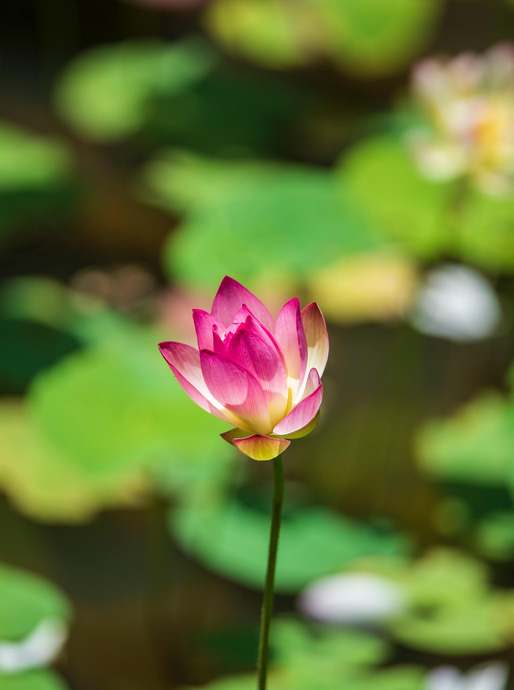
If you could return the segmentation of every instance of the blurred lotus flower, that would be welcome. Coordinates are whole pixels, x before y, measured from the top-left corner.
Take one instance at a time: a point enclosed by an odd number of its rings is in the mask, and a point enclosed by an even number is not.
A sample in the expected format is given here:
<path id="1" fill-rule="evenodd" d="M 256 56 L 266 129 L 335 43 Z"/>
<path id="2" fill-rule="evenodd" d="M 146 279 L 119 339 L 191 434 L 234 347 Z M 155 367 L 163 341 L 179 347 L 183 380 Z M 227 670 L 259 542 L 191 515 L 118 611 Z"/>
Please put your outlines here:
<path id="1" fill-rule="evenodd" d="M 52 662 L 59 652 L 66 638 L 67 633 L 65 624 L 58 620 L 43 620 L 28 637 L 18 642 L 0 641 L 0 673 L 8 674 L 15 673 L 28 669 L 46 665 Z"/>
<path id="2" fill-rule="evenodd" d="M 300 596 L 298 602 L 298 607 L 303 614 L 316 620 L 329 623 L 357 624 L 376 623 L 389 618 L 401 612 L 405 604 L 405 597 L 402 588 L 389 580 L 380 576 L 363 573 L 348 573 L 321 578 L 308 587 Z"/>
<path id="3" fill-rule="evenodd" d="M 467 267 L 449 264 L 440 267 L 429 273 L 414 303 L 409 320 L 415 328 L 426 334 L 444 337 L 450 340 L 465 342 L 483 339 L 493 334 L 500 324 L 501 310 L 497 296 L 488 281 L 479 273 Z"/>
<path id="4" fill-rule="evenodd" d="M 506 664 L 499 662 L 493 662 L 476 668 L 467 673 L 463 673 L 454 667 L 441 667 L 437 668 L 428 675 L 426 690 L 504 690 L 506 686 L 508 671 Z"/>
<path id="5" fill-rule="evenodd" d="M 428 58 L 418 64 L 413 73 L 412 87 L 415 98 L 427 122 L 427 130 L 411 132 L 410 142 L 414 156 L 422 173 L 432 179 L 449 179 L 467 175 L 484 191 L 498 196 L 512 190 L 514 179 L 514 45 L 501 44 L 492 48 L 482 56 L 471 53 L 464 53 L 452 59 Z"/>
<path id="6" fill-rule="evenodd" d="M 324 370 L 328 355 L 328 336 L 323 316 L 315 302 L 301 310 L 296 297 L 284 305 L 275 321 L 259 299 L 235 280 L 225 276 L 213 301 L 211 313 L 198 309 L 192 310 L 199 350 L 176 341 L 160 343 L 160 350 L 185 392 L 202 408 L 236 427 L 221 436 L 254 460 L 270 460 L 281 454 L 290 444 L 290 439 L 302 437 L 315 428 L 323 392 L 320 378 Z"/>

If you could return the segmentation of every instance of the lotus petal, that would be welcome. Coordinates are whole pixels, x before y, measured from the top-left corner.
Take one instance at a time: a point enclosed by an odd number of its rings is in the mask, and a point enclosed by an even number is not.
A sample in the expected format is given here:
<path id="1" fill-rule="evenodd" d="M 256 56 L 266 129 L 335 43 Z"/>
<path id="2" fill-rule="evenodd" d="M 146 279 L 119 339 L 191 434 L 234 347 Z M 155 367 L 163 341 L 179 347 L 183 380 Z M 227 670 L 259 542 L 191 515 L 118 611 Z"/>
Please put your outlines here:
<path id="1" fill-rule="evenodd" d="M 305 391 L 309 394 L 300 401 L 283 420 L 274 427 L 273 433 L 282 436 L 288 436 L 305 428 L 313 421 L 317 414 L 322 401 L 323 393 L 322 385 L 317 370 L 313 368 L 309 374 Z M 313 392 L 308 392 L 313 388 Z"/>
<path id="2" fill-rule="evenodd" d="M 264 392 L 272 420 L 278 420 L 285 415 L 288 396 L 287 382 L 282 359 L 279 352 L 272 342 L 263 334 L 264 330 L 253 317 L 249 316 L 232 337 L 226 351 L 228 357 L 239 364 L 256 378 Z"/>
<path id="3" fill-rule="evenodd" d="M 240 364 L 215 353 L 204 350 L 200 352 L 200 363 L 205 382 L 210 393 L 220 405 L 239 416 L 243 423 L 238 426 L 262 433 L 269 433 L 271 429 L 271 423 L 265 394 L 257 379 Z"/>
<path id="4" fill-rule="evenodd" d="M 293 397 L 295 396 L 298 388 L 299 382 L 303 380 L 306 370 L 308 349 L 307 342 L 298 299 L 294 298 L 285 304 L 278 315 L 275 327 L 275 338 L 283 354 L 286 364 L 288 378 L 290 387 L 294 381 L 293 392 Z"/>
<path id="5" fill-rule="evenodd" d="M 246 306 L 251 313 L 269 330 L 272 332 L 274 327 L 274 321 L 268 310 L 261 301 L 246 288 L 232 278 L 225 276 L 221 283 L 212 305 L 212 315 L 221 321 L 225 326 L 229 326 L 234 320 L 241 307 Z"/>
<path id="6" fill-rule="evenodd" d="M 195 327 L 198 345 L 199 350 L 206 349 L 213 350 L 213 331 L 215 328 L 219 331 L 223 332 L 225 328 L 223 324 L 211 314 L 201 309 L 193 309 L 193 319 Z"/>
<path id="7" fill-rule="evenodd" d="M 308 352 L 306 372 L 314 368 L 316 369 L 320 377 L 324 371 L 328 357 L 329 351 L 329 345 L 328 334 L 324 318 L 317 304 L 311 303 L 301 311 L 301 316 L 306 336 Z"/>
<path id="8" fill-rule="evenodd" d="M 171 341 L 159 343 L 159 348 L 163 356 L 173 372 L 178 382 L 189 397 L 204 410 L 230 423 L 234 423 L 234 417 L 229 413 L 213 398 L 208 389 L 202 374 L 200 360 L 200 353 L 189 345 Z"/>

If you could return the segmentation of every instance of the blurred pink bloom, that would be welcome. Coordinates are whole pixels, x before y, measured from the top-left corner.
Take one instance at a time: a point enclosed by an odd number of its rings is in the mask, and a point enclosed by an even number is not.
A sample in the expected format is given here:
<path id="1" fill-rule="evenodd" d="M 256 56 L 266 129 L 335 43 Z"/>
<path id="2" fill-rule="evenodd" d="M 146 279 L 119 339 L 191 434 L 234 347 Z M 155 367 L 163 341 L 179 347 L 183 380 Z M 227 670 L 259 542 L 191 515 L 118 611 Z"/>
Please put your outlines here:
<path id="1" fill-rule="evenodd" d="M 282 453 L 290 444 L 290 440 L 308 434 L 316 425 L 323 392 L 320 378 L 326 365 L 329 347 L 325 320 L 316 302 L 300 310 L 298 298 L 292 299 L 284 305 L 275 321 L 259 299 L 234 279 L 225 276 L 213 301 L 211 313 L 197 309 L 192 310 L 199 350 L 178 342 L 160 343 L 160 350 L 182 387 L 192 400 L 205 410 L 236 427 L 221 436 L 254 460 L 270 460 Z"/>
<path id="2" fill-rule="evenodd" d="M 413 71 L 412 88 L 414 96 L 425 118 L 427 129 L 413 132 L 410 138 L 413 153 L 422 173 L 433 179 L 449 179 L 460 176 L 468 176 L 483 190 L 492 194 L 502 194 L 512 190 L 514 179 L 514 44 L 499 44 L 483 54 L 463 53 L 451 59 L 439 58 L 428 58 L 419 63 Z"/>

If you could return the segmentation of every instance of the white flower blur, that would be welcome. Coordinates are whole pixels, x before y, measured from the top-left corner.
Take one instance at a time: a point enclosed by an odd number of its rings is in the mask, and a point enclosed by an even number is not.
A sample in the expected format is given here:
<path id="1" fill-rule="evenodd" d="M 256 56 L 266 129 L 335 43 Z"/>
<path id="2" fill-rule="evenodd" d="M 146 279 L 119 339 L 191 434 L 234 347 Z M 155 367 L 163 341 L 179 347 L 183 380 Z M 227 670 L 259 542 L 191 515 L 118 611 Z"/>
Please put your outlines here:
<path id="1" fill-rule="evenodd" d="M 348 624 L 361 624 L 378 623 L 399 613 L 403 610 L 405 603 L 405 596 L 402 588 L 389 580 L 380 576 L 363 573 L 350 573 L 330 576 L 322 578 L 316 581 L 303 591 L 298 600 L 298 607 L 301 612 L 308 617 L 322 622 Z"/>
<path id="2" fill-rule="evenodd" d="M 415 67 L 412 80 L 413 95 L 426 121 L 426 128 L 409 133 L 409 142 L 419 169 L 427 177 L 440 180 L 467 176 L 484 192 L 494 195 L 504 195 L 514 188 L 514 44 L 499 44 L 483 54 L 464 53 L 450 59 L 433 57 L 425 59 Z"/>
<path id="3" fill-rule="evenodd" d="M 478 272 L 470 268 L 458 265 L 446 264 L 435 269 L 427 275 L 414 302 L 409 318 L 411 325 L 421 332 L 430 335 L 442 337 L 457 342 L 471 342 L 490 337 L 499 327 L 502 315 L 499 301 L 490 283 Z"/>
<path id="4" fill-rule="evenodd" d="M 439 667 L 432 671 L 428 676 L 426 686 L 426 690 L 505 690 L 508 674 L 508 669 L 505 663 L 498 662 L 492 662 L 475 668 L 468 672 L 464 673 L 453 667 Z"/>
<path id="5" fill-rule="evenodd" d="M 66 625 L 61 621 L 53 619 L 48 619 L 43 621 L 24 639 L 18 642 L 0 641 L 0 673 L 8 674 L 21 672 L 28 669 L 47 665 L 56 658 L 67 636 Z"/>

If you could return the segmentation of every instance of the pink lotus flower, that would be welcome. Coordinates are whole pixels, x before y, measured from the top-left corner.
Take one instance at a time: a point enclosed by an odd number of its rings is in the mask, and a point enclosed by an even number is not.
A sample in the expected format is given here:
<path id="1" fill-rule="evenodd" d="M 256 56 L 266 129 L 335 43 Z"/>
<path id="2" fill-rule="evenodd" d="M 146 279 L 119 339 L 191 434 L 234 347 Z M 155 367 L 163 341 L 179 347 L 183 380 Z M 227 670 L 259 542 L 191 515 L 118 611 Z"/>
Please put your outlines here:
<path id="1" fill-rule="evenodd" d="M 270 460 L 281 454 L 290 444 L 290 440 L 309 434 L 316 425 L 323 392 L 320 378 L 326 365 L 329 347 L 325 321 L 317 304 L 313 303 L 301 310 L 297 298 L 292 299 L 284 305 L 275 321 L 259 299 L 234 279 L 225 276 L 214 299 L 211 312 L 195 309 L 193 315 L 199 350 L 179 342 L 164 342 L 159 345 L 162 354 L 184 390 L 199 406 L 236 427 L 220 436 L 254 460 Z"/>

